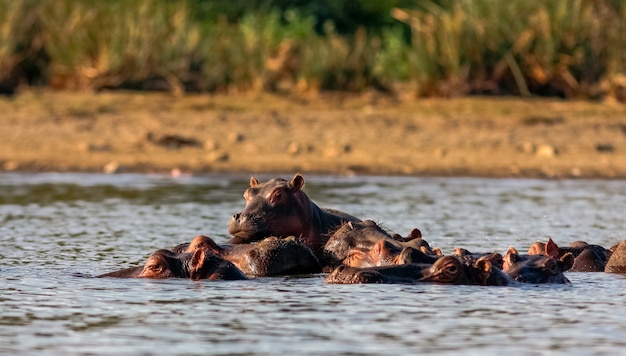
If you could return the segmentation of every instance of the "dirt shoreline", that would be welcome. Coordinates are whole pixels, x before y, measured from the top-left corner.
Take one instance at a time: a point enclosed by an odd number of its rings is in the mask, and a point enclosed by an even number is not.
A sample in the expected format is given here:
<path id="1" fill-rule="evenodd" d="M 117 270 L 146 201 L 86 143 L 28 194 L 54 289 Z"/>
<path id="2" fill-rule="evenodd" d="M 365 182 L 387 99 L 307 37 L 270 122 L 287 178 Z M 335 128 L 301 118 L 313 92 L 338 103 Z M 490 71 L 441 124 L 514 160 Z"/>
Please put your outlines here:
<path id="1" fill-rule="evenodd" d="M 96 94 L 71 92 L 27 91 L 11 98 L 0 97 L 0 171 L 69 172 L 154 172 L 178 174 L 183 173 L 287 173 L 350 175 L 383 175 L 626 179 L 626 106 L 620 103 L 531 99 L 479 97 L 444 99 L 393 98 L 376 93 L 356 95 L 337 93 L 306 95 L 241 94 L 235 95 L 192 95 L 177 97 L 161 93 L 105 92 Z"/>

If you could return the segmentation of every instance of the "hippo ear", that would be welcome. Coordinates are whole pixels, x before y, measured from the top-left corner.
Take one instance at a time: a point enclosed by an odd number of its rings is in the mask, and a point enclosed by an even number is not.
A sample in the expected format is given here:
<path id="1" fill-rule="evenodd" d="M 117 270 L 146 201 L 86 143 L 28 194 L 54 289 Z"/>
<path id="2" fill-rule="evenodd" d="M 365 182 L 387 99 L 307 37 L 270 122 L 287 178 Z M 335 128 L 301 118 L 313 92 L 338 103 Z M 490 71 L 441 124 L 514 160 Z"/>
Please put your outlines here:
<path id="1" fill-rule="evenodd" d="M 199 271 L 202 267 L 204 262 L 206 251 L 203 249 L 197 249 L 193 254 L 190 265 L 190 278 L 195 279 L 197 279 L 197 276 Z"/>
<path id="2" fill-rule="evenodd" d="M 289 183 L 288 186 L 294 192 L 299 190 L 304 187 L 305 181 L 302 175 L 296 173 Z"/>
<path id="3" fill-rule="evenodd" d="M 481 257 L 474 263 L 474 267 L 478 269 L 481 273 L 490 274 L 492 269 L 492 264 L 488 259 L 487 257 Z"/>
<path id="4" fill-rule="evenodd" d="M 544 254 L 544 252 L 546 249 L 546 247 L 544 243 L 540 242 L 534 242 L 530 247 L 527 253 L 531 255 Z"/>
<path id="5" fill-rule="evenodd" d="M 206 249 L 215 254 L 219 254 L 224 251 L 224 248 L 220 246 L 214 241 L 210 237 L 203 235 L 198 235 L 190 242 L 188 248 L 187 246 L 186 252 L 193 252 L 198 249 Z"/>
<path id="6" fill-rule="evenodd" d="M 548 240 L 545 245 L 545 255 L 546 255 L 555 259 L 559 259 L 559 247 L 553 242 L 551 238 L 548 238 Z"/>
<path id="7" fill-rule="evenodd" d="M 443 253 L 439 247 L 434 247 L 436 248 L 432 248 L 432 252 L 437 256 L 443 256 Z"/>
<path id="8" fill-rule="evenodd" d="M 562 272 L 569 270 L 574 264 L 574 262 L 575 258 L 571 252 L 569 252 L 565 254 L 559 259 L 558 265 Z"/>
<path id="9" fill-rule="evenodd" d="M 409 232 L 408 236 L 408 240 L 412 240 L 418 238 L 422 238 L 422 234 L 420 230 L 418 228 L 414 228 Z"/>
<path id="10" fill-rule="evenodd" d="M 519 255 L 517 251 L 514 247 L 511 246 L 506 252 L 504 257 L 503 258 L 504 262 L 507 264 L 511 265 L 517 262 Z"/>
<path id="11" fill-rule="evenodd" d="M 256 188 L 260 183 L 254 176 L 251 176 L 250 179 L 250 187 L 252 188 Z"/>
<path id="12" fill-rule="evenodd" d="M 517 250 L 512 246 L 510 247 L 509 247 L 505 253 L 505 255 L 513 254 L 517 255 L 519 254 Z"/>

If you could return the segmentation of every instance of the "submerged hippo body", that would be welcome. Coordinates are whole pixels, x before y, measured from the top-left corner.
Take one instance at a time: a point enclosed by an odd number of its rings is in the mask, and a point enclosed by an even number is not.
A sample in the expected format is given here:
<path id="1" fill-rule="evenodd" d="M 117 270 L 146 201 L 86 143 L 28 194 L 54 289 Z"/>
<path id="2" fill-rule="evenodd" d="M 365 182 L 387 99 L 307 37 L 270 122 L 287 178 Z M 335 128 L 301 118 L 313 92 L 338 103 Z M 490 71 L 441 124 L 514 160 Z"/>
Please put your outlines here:
<path id="1" fill-rule="evenodd" d="M 98 277 L 131 278 L 148 278 L 155 279 L 176 278 L 203 279 L 216 280 L 220 279 L 225 280 L 243 280 L 247 278 L 235 265 L 227 261 L 205 249 L 200 248 L 190 252 L 182 252 L 178 253 L 170 250 L 162 249 L 156 251 L 151 254 L 142 267 L 133 267 L 97 276 Z"/>
<path id="2" fill-rule="evenodd" d="M 363 268 L 341 265 L 335 268 L 326 278 L 324 282 L 330 284 L 363 284 L 374 283 L 397 284 L 410 284 L 419 282 L 424 275 L 425 271 L 432 266 L 428 264 L 406 264 L 404 265 L 385 266 L 373 267 L 367 267 Z"/>
<path id="3" fill-rule="evenodd" d="M 233 215 L 228 224 L 228 231 L 233 237 L 229 243 L 235 244 L 250 243 L 271 236 L 283 237 L 288 236 L 297 236 L 320 257 L 329 232 L 347 221 L 361 221 L 357 218 L 342 212 L 330 209 L 322 209 L 312 202 L 302 190 L 305 180 L 301 175 L 297 174 L 289 181 L 277 177 L 261 184 L 254 176 L 250 180 L 250 186 L 244 193 L 246 204 L 242 211 Z"/>
<path id="4" fill-rule="evenodd" d="M 189 252 L 200 247 L 206 248 L 211 252 L 232 263 L 242 271 L 247 277 L 257 277 L 296 274 L 319 273 L 322 269 L 318 259 L 310 248 L 293 237 L 285 238 L 269 237 L 252 244 L 234 244 L 218 245 L 209 237 L 200 234 L 189 243 L 179 245 L 173 250 Z"/>

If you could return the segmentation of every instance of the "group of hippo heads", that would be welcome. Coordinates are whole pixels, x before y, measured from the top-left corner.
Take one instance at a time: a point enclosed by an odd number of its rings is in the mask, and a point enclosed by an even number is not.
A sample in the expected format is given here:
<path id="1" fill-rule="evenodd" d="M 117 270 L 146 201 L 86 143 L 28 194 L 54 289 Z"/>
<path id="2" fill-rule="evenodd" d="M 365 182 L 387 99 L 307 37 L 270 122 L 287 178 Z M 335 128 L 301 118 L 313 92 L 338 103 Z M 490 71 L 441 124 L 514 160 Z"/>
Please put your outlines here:
<path id="1" fill-rule="evenodd" d="M 345 284 L 362 283 L 427 283 L 494 286 L 513 285 L 521 283 L 570 283 L 563 271 L 626 273 L 626 240 L 608 249 L 578 241 L 567 247 L 560 247 L 551 239 L 531 245 L 527 253 L 523 255 L 511 246 L 503 255 L 496 252 L 474 253 L 462 248 L 455 248 L 452 254 L 445 256 L 439 248 L 432 248 L 416 227 L 405 236 L 389 232 L 371 220 L 363 220 L 336 210 L 321 208 L 308 198 L 303 189 L 306 180 L 298 173 L 290 180 L 276 178 L 262 183 L 252 176 L 244 195 L 246 203 L 242 211 L 233 215 L 228 223 L 228 231 L 232 238 L 227 243 L 219 244 L 207 236 L 199 235 L 189 242 L 153 252 L 142 265 L 103 274 L 97 277 L 136 278 L 178 278 L 218 280 L 240 280 L 268 276 L 326 273 L 325 283 Z"/>

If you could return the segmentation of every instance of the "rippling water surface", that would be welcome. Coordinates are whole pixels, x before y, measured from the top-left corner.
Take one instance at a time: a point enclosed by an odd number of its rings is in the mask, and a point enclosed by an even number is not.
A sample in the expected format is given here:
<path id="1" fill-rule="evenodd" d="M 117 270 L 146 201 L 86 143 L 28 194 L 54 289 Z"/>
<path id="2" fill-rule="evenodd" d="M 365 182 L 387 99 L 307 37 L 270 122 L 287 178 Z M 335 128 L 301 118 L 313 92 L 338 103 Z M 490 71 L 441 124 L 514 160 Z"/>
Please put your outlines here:
<path id="1" fill-rule="evenodd" d="M 0 174 L 0 354 L 395 354 L 452 353 L 485 354 L 588 353 L 613 354 L 623 352 L 626 342 L 626 276 L 600 273 L 566 273 L 573 285 L 561 286 L 486 287 L 427 285 L 324 285 L 323 275 L 265 278 L 248 281 L 130 280 L 81 278 L 139 264 L 153 251 L 187 241 L 201 233 L 223 242 L 228 239 L 226 226 L 229 216 L 243 207 L 242 191 L 248 186 L 248 176 L 213 176 L 173 178 L 147 175 Z M 431 178 L 307 176 L 306 192 L 316 203 L 376 221 L 401 235 L 418 226 L 427 240 L 449 254 L 456 245 L 472 250 L 504 252 L 511 245 L 525 251 L 532 242 L 550 237 L 563 246 L 578 239 L 608 247 L 626 238 L 626 181 L 575 180 L 565 181 Z"/>

